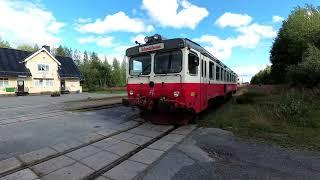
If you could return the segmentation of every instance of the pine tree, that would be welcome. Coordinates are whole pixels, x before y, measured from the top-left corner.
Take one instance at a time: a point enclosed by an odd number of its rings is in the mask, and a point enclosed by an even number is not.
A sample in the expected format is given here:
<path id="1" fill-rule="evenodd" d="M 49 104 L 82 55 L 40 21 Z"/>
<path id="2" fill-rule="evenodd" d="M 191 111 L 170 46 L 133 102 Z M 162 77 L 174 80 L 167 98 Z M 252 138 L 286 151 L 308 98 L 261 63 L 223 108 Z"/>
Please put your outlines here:
<path id="1" fill-rule="evenodd" d="M 83 63 L 86 64 L 89 62 L 89 59 L 87 51 L 84 51 Z"/>
<path id="2" fill-rule="evenodd" d="M 122 86 L 126 85 L 127 81 L 126 78 L 126 59 L 124 58 L 121 64 L 121 86 Z"/>
<path id="3" fill-rule="evenodd" d="M 5 41 L 0 38 L 0 48 L 11 48 L 9 42 L 7 41 Z"/>
<path id="4" fill-rule="evenodd" d="M 66 57 L 66 53 L 64 48 L 60 45 L 56 50 L 55 55 L 58 56 Z"/>
<path id="5" fill-rule="evenodd" d="M 115 58 L 113 59 L 112 68 L 112 82 L 114 83 L 111 83 L 115 86 L 120 86 L 121 84 L 121 72 L 120 65 L 119 61 Z"/>

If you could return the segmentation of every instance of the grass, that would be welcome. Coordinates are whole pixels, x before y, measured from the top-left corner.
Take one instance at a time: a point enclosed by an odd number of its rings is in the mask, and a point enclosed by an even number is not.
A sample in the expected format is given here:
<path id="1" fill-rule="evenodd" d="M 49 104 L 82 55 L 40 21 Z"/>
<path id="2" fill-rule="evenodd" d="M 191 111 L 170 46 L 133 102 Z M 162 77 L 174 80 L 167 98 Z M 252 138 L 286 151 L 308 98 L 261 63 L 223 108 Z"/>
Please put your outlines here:
<path id="1" fill-rule="evenodd" d="M 199 123 L 199 126 L 220 128 L 231 131 L 237 135 L 244 138 L 273 143 L 277 144 L 283 147 L 299 149 L 304 149 L 320 151 L 320 102 L 319 95 L 312 94 L 308 92 L 302 91 L 281 89 L 277 89 L 267 92 L 263 92 L 251 87 L 246 89 L 242 89 L 240 95 L 234 97 L 229 101 L 221 105 L 221 107 L 209 110 L 203 114 Z"/>

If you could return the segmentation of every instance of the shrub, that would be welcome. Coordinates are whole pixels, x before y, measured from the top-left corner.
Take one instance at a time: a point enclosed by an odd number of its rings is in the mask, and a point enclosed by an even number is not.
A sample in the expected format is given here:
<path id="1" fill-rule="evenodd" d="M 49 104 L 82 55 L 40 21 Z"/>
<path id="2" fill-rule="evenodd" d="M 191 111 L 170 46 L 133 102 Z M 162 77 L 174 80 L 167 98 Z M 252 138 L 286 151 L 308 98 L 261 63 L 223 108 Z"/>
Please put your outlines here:
<path id="1" fill-rule="evenodd" d="M 311 127 L 315 126 L 315 122 L 311 119 L 309 117 L 310 113 L 314 107 L 312 103 L 309 99 L 305 97 L 304 93 L 300 92 L 289 92 L 281 96 L 279 104 L 275 104 L 273 110 L 273 112 L 277 120 L 278 120 L 301 127 Z"/>
<path id="2" fill-rule="evenodd" d="M 242 95 L 237 97 L 236 98 L 235 100 L 237 104 L 249 104 L 254 103 L 253 97 L 249 96 L 248 96 L 245 94 Z"/>

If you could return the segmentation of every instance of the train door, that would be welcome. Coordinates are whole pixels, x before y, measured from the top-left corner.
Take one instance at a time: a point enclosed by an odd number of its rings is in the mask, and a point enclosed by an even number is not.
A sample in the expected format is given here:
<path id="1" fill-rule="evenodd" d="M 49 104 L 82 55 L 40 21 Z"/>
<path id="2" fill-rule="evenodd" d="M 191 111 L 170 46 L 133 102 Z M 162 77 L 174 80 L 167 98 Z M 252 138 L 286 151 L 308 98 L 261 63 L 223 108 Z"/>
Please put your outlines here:
<path id="1" fill-rule="evenodd" d="M 205 109 L 207 107 L 208 99 L 207 101 L 208 91 L 207 93 L 208 85 L 208 81 L 207 74 L 208 76 L 207 67 L 207 60 L 205 56 L 201 55 L 201 71 L 200 82 L 201 100 L 201 110 Z"/>

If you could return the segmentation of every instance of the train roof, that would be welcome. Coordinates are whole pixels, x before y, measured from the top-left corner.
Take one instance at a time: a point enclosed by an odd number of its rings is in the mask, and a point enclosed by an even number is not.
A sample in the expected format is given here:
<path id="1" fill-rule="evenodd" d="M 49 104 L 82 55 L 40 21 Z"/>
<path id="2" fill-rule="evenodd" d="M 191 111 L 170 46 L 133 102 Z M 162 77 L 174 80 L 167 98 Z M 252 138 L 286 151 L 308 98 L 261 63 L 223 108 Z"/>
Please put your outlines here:
<path id="1" fill-rule="evenodd" d="M 157 51 L 166 51 L 170 49 L 181 49 L 185 47 L 189 47 L 198 51 L 202 54 L 208 57 L 225 68 L 229 70 L 236 75 L 236 73 L 234 72 L 228 67 L 219 60 L 199 44 L 187 38 L 175 38 L 171 39 L 165 39 L 149 43 L 143 44 L 129 48 L 126 51 L 126 56 L 136 56 L 140 54 L 143 54 L 138 50 L 142 47 L 158 44 L 163 43 L 164 45 L 164 47 L 160 50 Z M 151 52 L 153 51 L 148 51 Z"/>

